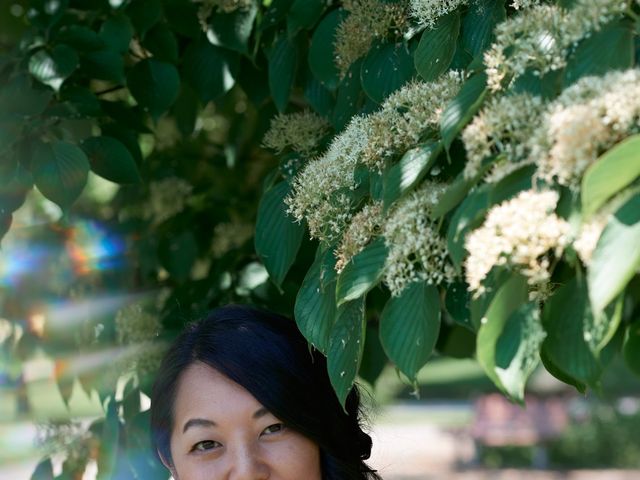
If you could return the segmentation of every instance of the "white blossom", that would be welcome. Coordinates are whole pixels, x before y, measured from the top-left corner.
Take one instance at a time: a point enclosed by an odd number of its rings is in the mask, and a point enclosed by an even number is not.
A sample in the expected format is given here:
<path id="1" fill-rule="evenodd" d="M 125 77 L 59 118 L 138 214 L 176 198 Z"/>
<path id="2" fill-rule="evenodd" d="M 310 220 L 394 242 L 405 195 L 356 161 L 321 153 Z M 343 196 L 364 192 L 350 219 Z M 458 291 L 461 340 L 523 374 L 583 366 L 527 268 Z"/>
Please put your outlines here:
<path id="1" fill-rule="evenodd" d="M 577 236 L 573 243 L 573 247 L 583 263 L 587 266 L 589 266 L 598 241 L 606 224 L 606 216 L 598 216 L 581 226 Z"/>
<path id="2" fill-rule="evenodd" d="M 482 226 L 470 233 L 466 238 L 465 247 L 469 254 L 465 262 L 465 274 L 470 290 L 480 294 L 484 289 L 482 283 L 494 266 L 505 266 L 514 268 L 527 277 L 530 284 L 534 286 L 544 283 L 549 280 L 549 253 L 560 255 L 569 239 L 569 224 L 554 213 L 559 195 L 553 191 L 538 191 L 528 190 L 490 209 Z"/>
<path id="3" fill-rule="evenodd" d="M 335 267 L 336 270 L 339 274 L 349 261 L 362 250 L 371 241 L 373 237 L 380 233 L 380 229 L 384 218 L 381 202 L 374 202 L 364 206 L 360 211 L 353 216 L 350 223 L 346 229 L 339 245 L 335 252 L 337 261 Z"/>
<path id="4" fill-rule="evenodd" d="M 415 18 L 417 22 L 430 28 L 434 26 L 437 20 L 441 17 L 453 11 L 462 5 L 466 5 L 469 0 L 410 0 L 410 10 L 411 16 Z"/>
<path id="5" fill-rule="evenodd" d="M 193 188 L 186 180 L 176 177 L 169 177 L 158 181 L 152 181 L 149 185 L 150 193 L 148 202 L 145 211 L 145 217 L 150 218 L 155 225 L 159 224 L 181 212 L 184 208 Z"/>
<path id="6" fill-rule="evenodd" d="M 305 110 L 305 111 L 286 114 L 279 114 L 270 120 L 270 128 L 264 136 L 262 146 L 273 150 L 278 154 L 283 152 L 286 148 L 290 148 L 304 156 L 308 156 L 314 153 L 318 145 L 325 135 L 329 132 L 330 126 L 326 120 L 312 112 Z"/>

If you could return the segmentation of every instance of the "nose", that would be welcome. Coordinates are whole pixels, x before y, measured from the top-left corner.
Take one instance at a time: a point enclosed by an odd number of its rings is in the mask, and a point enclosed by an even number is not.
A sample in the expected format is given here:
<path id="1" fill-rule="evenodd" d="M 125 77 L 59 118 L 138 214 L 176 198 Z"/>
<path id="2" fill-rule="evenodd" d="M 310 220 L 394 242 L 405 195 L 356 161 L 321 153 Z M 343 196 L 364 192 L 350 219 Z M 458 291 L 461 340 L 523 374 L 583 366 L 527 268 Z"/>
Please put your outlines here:
<path id="1" fill-rule="evenodd" d="M 231 464 L 229 480 L 265 480 L 269 479 L 269 467 L 266 461 L 262 457 L 258 446 L 252 443 L 248 444 L 243 443 L 234 447 L 229 456 Z"/>

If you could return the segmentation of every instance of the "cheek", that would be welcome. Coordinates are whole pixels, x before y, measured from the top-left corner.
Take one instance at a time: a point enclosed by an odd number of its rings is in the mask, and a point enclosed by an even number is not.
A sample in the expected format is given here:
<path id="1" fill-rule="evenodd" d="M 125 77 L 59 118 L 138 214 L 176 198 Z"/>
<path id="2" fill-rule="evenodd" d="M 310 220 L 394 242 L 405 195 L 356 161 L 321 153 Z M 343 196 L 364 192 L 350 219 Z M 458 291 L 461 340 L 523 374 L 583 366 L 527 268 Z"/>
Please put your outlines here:
<path id="1" fill-rule="evenodd" d="M 320 480 L 321 476 L 319 448 L 315 443 L 300 435 L 294 435 L 289 442 L 283 442 L 273 449 L 270 454 L 274 468 L 283 480 L 298 480 L 302 478 L 309 480 Z"/>

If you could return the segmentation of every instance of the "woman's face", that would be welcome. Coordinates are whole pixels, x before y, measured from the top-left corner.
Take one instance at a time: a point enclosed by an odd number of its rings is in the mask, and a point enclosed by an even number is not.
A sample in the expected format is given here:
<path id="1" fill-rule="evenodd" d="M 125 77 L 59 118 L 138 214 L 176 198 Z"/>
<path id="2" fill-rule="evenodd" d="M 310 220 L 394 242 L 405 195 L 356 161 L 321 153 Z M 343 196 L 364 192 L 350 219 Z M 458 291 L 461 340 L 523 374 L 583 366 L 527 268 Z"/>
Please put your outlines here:
<path id="1" fill-rule="evenodd" d="M 290 429 L 266 409 L 244 388 L 209 366 L 199 362 L 191 365 L 184 371 L 180 379 L 174 407 L 174 422 L 170 445 L 173 463 L 169 468 L 176 480 L 321 480 L 319 447 L 315 443 L 299 433 Z"/>

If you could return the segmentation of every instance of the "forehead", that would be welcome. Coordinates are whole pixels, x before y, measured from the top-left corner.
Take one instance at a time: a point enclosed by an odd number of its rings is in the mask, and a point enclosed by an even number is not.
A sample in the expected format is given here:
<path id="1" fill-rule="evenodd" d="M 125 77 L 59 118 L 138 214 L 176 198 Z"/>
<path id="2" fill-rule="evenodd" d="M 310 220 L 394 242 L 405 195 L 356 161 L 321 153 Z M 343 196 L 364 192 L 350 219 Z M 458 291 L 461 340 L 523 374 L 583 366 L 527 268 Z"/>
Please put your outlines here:
<path id="1" fill-rule="evenodd" d="M 175 424 L 179 429 L 183 422 L 194 416 L 209 417 L 214 420 L 227 416 L 232 412 L 241 413 L 245 411 L 252 413 L 262 406 L 247 390 L 215 369 L 201 362 L 197 362 L 190 365 L 182 374 L 179 380 L 174 407 L 174 416 Z"/>

